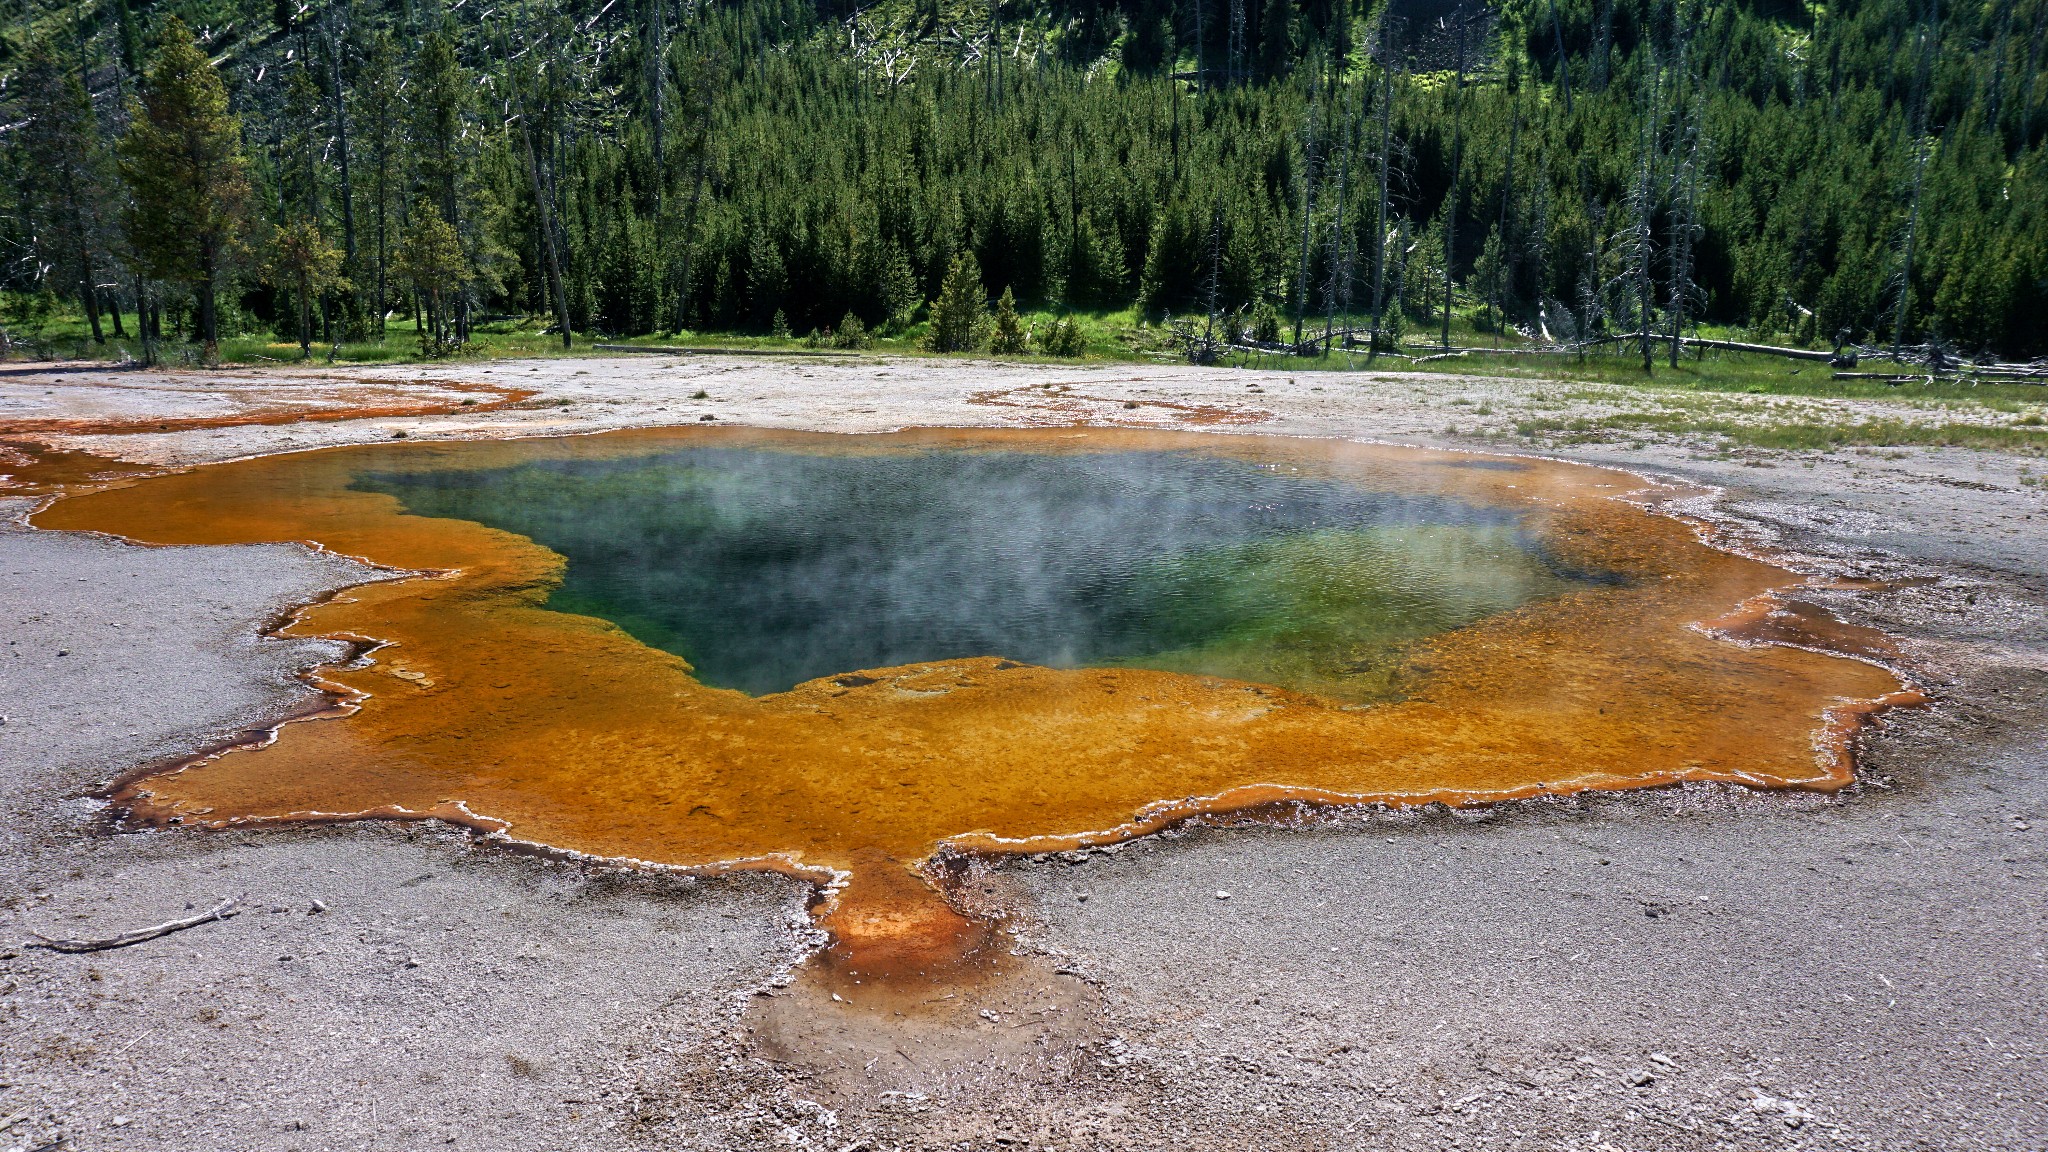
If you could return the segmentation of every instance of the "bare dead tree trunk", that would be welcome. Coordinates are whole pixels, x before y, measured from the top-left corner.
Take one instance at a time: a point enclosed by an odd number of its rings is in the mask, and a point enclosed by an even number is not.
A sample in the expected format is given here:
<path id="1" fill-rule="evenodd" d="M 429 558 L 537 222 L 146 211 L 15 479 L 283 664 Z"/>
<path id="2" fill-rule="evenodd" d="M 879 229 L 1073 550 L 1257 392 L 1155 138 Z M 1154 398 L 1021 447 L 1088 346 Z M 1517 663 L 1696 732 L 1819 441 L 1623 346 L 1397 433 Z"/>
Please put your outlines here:
<path id="1" fill-rule="evenodd" d="M 1500 247 L 1501 262 L 1510 270 L 1508 287 L 1512 288 L 1512 244 L 1511 233 L 1514 173 L 1519 130 L 1519 104 L 1515 103 L 1511 110 L 1511 127 L 1504 170 L 1502 197 L 1496 234 Z M 1500 280 L 1501 268 L 1497 265 L 1493 270 L 1492 305 L 1495 315 L 1493 326 L 1495 347 L 1500 347 L 1500 331 L 1505 322 L 1505 310 Z"/>
<path id="2" fill-rule="evenodd" d="M 1668 256 L 1670 285 L 1669 300 L 1669 366 L 1675 370 L 1678 366 L 1690 287 L 1691 177 L 1697 161 L 1696 135 L 1691 150 L 1684 163 L 1685 194 L 1675 198 L 1671 213 L 1671 232 Z M 1685 101 L 1689 42 L 1686 26 L 1673 5 L 1674 39 L 1673 98 L 1676 121 L 1673 131 L 1673 153 L 1677 153 L 1679 141 L 1687 140 L 1688 131 L 1697 134 L 1697 119 L 1688 124 Z"/>
<path id="3" fill-rule="evenodd" d="M 1560 90 L 1566 115 L 1571 115 L 1573 106 L 1569 72 L 1569 58 L 1562 35 L 1561 24 L 1557 11 L 1556 0 L 1549 0 L 1549 9 L 1558 55 L 1557 80 Z"/>
<path id="4" fill-rule="evenodd" d="M 1630 198 L 1630 277 L 1636 315 L 1636 337 L 1646 375 L 1653 371 L 1653 341 L 1651 326 L 1654 309 L 1653 280 L 1651 275 L 1653 191 L 1654 162 L 1657 142 L 1656 119 L 1661 68 L 1653 60 L 1649 75 L 1645 80 L 1647 88 L 1639 133 L 1639 158 Z"/>
<path id="5" fill-rule="evenodd" d="M 81 305 L 87 316 L 94 343 L 103 346 L 106 340 L 102 329 L 96 281 L 96 266 L 93 257 L 93 241 L 96 230 L 88 219 L 85 203 L 85 192 L 71 162 L 56 164 L 64 190 L 63 202 L 71 218 L 71 242 L 76 245 L 79 265 L 79 292 Z"/>
<path id="6" fill-rule="evenodd" d="M 1233 87 L 1241 83 L 1245 75 L 1243 59 L 1246 47 L 1246 27 L 1245 0 L 1229 0 L 1228 48 L 1226 62 L 1226 83 Z"/>
<path id="7" fill-rule="evenodd" d="M 353 269 L 358 253 L 351 167 L 351 153 L 342 62 L 346 29 L 336 30 L 331 5 L 323 16 L 327 31 L 330 87 L 337 145 L 338 174 L 341 194 L 344 252 L 348 265 Z"/>
<path id="8" fill-rule="evenodd" d="M 1383 10 L 1379 32 L 1382 91 L 1379 112 L 1380 135 L 1373 305 L 1374 313 L 1368 358 L 1376 354 L 1380 342 L 1384 313 L 1387 231 L 1391 162 L 1391 110 L 1393 99 L 1393 55 L 1391 49 L 1391 10 Z"/>
<path id="9" fill-rule="evenodd" d="M 1912 274 L 1916 253 L 1925 173 L 1928 159 L 1927 118 L 1928 86 L 1939 52 L 1940 24 L 1938 6 L 1931 14 L 1929 26 L 1922 31 L 1922 42 L 1915 78 L 1915 107 L 1913 112 L 1914 176 L 1903 243 L 1903 258 L 1900 272 L 1892 338 L 1892 356 L 1897 361 L 1902 345 L 1912 297 Z"/>
<path id="10" fill-rule="evenodd" d="M 544 276 L 557 328 L 565 350 L 573 347 L 573 332 L 567 305 L 554 211 L 555 201 L 551 165 L 542 161 L 533 139 L 533 122 L 541 106 L 550 99 L 545 89 L 552 79 L 544 70 L 540 79 L 541 91 L 529 99 L 519 85 L 515 66 L 506 69 L 506 79 L 511 88 L 512 111 L 517 123 L 523 153 L 535 203 Z M 551 50 L 544 58 L 543 69 L 553 69 L 558 63 Z M 552 128 L 553 116 L 548 116 L 547 121 Z M 501 40 L 501 53 L 506 50 Z"/>
<path id="11" fill-rule="evenodd" d="M 2002 110 L 2001 106 L 2006 82 L 2006 68 L 2012 19 L 2012 0 L 2000 0 L 1998 26 L 1991 49 L 1993 67 L 1986 98 L 1985 130 L 1995 135 L 1999 134 L 1999 122 Z"/>
<path id="12" fill-rule="evenodd" d="M 2021 134 L 2019 140 L 2019 148 L 2024 149 L 2032 145 L 2033 113 L 2036 91 L 2036 84 L 2041 68 L 2041 60 L 2044 41 L 2044 28 L 2048 28 L 2048 4 L 2037 3 L 2035 9 L 2035 19 L 2030 38 L 2027 75 L 2022 102 Z"/>
<path id="13" fill-rule="evenodd" d="M 651 150 L 655 176 L 653 188 L 654 216 L 658 223 L 661 219 L 667 176 L 665 122 L 665 96 L 666 0 L 647 0 L 646 81 L 648 85 L 648 106 Z M 660 231 L 657 226 L 656 243 L 658 248 Z"/>
<path id="14" fill-rule="evenodd" d="M 1590 54 L 1593 90 L 1604 93 L 1608 83 L 1613 15 L 1613 0 L 1598 0 L 1598 13 L 1596 17 L 1596 33 Z"/>
<path id="15" fill-rule="evenodd" d="M 1443 281 L 1443 308 L 1441 334 L 1441 345 L 1446 350 L 1450 348 L 1450 333 L 1453 292 L 1453 275 L 1458 196 L 1461 178 L 1462 156 L 1463 90 L 1466 77 L 1468 20 L 1462 3 L 1453 14 L 1457 22 L 1456 37 L 1456 62 L 1452 94 L 1453 110 L 1453 142 L 1451 179 L 1444 206 Z"/>
<path id="16" fill-rule="evenodd" d="M 1340 293 L 1344 266 L 1342 234 L 1352 126 L 1347 122 L 1346 128 L 1340 139 L 1341 148 L 1336 187 L 1336 197 L 1330 223 L 1328 257 L 1330 268 L 1325 289 L 1325 328 L 1322 339 L 1322 355 L 1327 357 L 1330 351 L 1334 332 L 1334 318 Z"/>
<path id="17" fill-rule="evenodd" d="M 1912 273 L 1916 252 L 1921 202 L 1928 149 L 1926 139 L 1917 135 L 1914 140 L 1915 158 L 1915 172 L 1903 242 L 1903 258 L 1894 313 L 1894 324 L 1892 336 L 1892 358 L 1896 361 L 1899 357 L 1906 327 L 1912 295 Z"/>
<path id="18" fill-rule="evenodd" d="M 1304 161 L 1302 199 L 1302 228 L 1297 271 L 1293 343 L 1298 347 L 1302 338 L 1306 307 L 1308 263 L 1311 246 L 1318 123 L 1318 104 L 1311 103 L 1308 122 L 1304 129 Z"/>

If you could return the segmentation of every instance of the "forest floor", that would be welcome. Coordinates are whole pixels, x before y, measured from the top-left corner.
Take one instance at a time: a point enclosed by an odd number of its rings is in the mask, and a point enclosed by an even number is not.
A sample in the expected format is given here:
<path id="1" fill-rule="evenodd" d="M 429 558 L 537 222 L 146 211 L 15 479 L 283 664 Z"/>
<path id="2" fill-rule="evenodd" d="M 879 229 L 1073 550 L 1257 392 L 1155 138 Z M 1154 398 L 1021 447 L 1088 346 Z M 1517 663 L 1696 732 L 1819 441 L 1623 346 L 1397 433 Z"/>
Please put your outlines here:
<path id="1" fill-rule="evenodd" d="M 1452 812 L 1348 815 L 1303 828 L 1205 826 L 1095 851 L 1000 863 L 981 877 L 982 896 L 1010 911 L 1011 972 L 920 1018 L 820 997 L 789 977 L 809 946 L 801 885 L 771 876 L 676 879 L 522 856 L 442 826 L 362 825 L 222 833 L 112 831 L 90 794 L 108 778 L 283 716 L 303 699 L 293 672 L 334 654 L 328 642 L 261 638 L 278 614 L 363 575 L 351 562 L 293 545 L 159 549 L 25 527 L 33 496 L 0 500 L 0 1063 L 0 1148 L 43 1149 L 994 1149 L 2035 1149 L 2048 1135 L 2048 675 L 2048 391 L 1832 398 L 1465 377 L 976 364 L 930 360 L 807 361 L 639 357 L 192 374 L 0 365 L 0 438 L 166 466 L 373 440 L 547 435 L 692 421 L 840 431 L 1088 423 L 1351 438 L 1555 456 L 1682 480 L 1710 491 L 1683 508 L 1802 571 L 1873 578 L 1865 589 L 1809 593 L 1838 616 L 1895 634 L 1933 705 L 1893 715 L 1864 741 L 1860 783 L 1833 797 L 1695 786 Z M 242 914 L 132 947 L 79 956 L 26 947 L 32 933 L 94 937 L 190 914 L 240 895 Z"/>

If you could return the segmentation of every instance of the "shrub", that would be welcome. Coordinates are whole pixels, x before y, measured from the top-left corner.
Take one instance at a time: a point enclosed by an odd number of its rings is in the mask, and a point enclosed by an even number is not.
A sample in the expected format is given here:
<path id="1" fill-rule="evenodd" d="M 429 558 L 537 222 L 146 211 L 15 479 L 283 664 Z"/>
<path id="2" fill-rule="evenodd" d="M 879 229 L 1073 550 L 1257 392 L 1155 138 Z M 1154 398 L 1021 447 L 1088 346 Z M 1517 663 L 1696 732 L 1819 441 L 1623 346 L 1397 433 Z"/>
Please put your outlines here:
<path id="1" fill-rule="evenodd" d="M 1252 320 L 1253 339 L 1262 343 L 1277 343 L 1280 337 L 1280 317 L 1270 303 L 1260 302 L 1254 310 Z"/>
<path id="2" fill-rule="evenodd" d="M 1049 324 L 1040 345 L 1045 354 L 1061 357 L 1080 357 L 1085 351 L 1085 342 L 1079 324 L 1070 318 L 1062 317 L 1054 320 Z"/>
<path id="3" fill-rule="evenodd" d="M 843 349 L 862 350 L 872 347 L 872 339 L 861 319 L 853 311 L 848 311 L 842 319 L 831 338 L 832 347 Z"/>

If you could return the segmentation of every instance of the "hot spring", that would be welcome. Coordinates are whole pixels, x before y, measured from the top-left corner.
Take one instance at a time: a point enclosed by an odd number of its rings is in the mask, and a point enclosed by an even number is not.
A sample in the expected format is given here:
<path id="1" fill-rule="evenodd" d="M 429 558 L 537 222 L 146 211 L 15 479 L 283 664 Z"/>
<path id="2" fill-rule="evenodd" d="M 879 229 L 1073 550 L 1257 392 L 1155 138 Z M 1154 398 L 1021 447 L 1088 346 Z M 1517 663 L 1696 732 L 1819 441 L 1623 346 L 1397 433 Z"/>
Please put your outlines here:
<path id="1" fill-rule="evenodd" d="M 364 656 L 319 674 L 332 706 L 270 740 L 125 783 L 119 800 L 140 819 L 223 826 L 312 820 L 439 817 L 564 851 L 690 868 L 771 867 L 831 884 L 824 920 L 843 948 L 876 968 L 939 963 L 980 936 L 930 888 L 934 854 L 1046 850 L 1131 837 L 1187 818 L 1290 803 L 1479 803 L 1540 794 L 1706 780 L 1827 789 L 1847 781 L 1854 724 L 1902 686 L 1879 666 L 1757 639 L 1791 572 L 1703 544 L 1693 527 L 1621 499 L 1653 484 L 1593 467 L 1324 441 L 1102 430 L 926 431 L 863 437 L 721 429 L 660 429 L 558 439 L 374 446 L 265 457 L 124 483 L 56 502 L 35 523 L 170 545 L 307 540 L 392 571 L 301 613 L 288 634 L 356 637 Z"/>

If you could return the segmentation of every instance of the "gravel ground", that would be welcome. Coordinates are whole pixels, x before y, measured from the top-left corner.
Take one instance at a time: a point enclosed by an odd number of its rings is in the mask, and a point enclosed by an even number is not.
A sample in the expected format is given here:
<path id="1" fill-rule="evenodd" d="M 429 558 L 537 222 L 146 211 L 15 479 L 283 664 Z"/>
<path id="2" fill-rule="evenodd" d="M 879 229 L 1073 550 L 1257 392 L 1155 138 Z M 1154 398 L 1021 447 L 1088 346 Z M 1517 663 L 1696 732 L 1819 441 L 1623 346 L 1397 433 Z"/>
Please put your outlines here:
<path id="1" fill-rule="evenodd" d="M 1514 437 L 1515 421 L 1668 403 L 1623 389 L 1464 379 L 1141 369 L 969 368 L 928 362 L 778 363 L 645 358 L 368 370 L 362 376 L 518 383 L 540 395 L 498 413 L 68 438 L 61 445 L 170 464 L 393 436 L 523 435 L 697 419 L 844 430 L 1075 420 L 1320 435 L 1530 451 L 1651 471 L 1717 489 L 1686 508 L 1816 571 L 1890 580 L 1882 590 L 1812 594 L 1843 617 L 1892 631 L 1937 703 L 1893 718 L 1866 743 L 1864 783 L 1835 798 L 1707 788 L 1520 804 L 1484 812 L 1356 813 L 1298 828 L 1196 828 L 1112 849 L 986 868 L 977 892 L 1012 913 L 1018 951 L 1005 978 L 965 990 L 944 1016 L 879 1017 L 783 983 L 804 946 L 800 889 L 778 879 L 634 876 L 515 854 L 436 827 L 365 826 L 221 835 L 109 833 L 87 794 L 113 775 L 287 716 L 307 699 L 292 673 L 328 654 L 321 642 L 259 639 L 279 613 L 364 574 L 300 547 L 161 549 L 17 528 L 0 533 L 0 715 L 0 849 L 0 1148 L 276 1149 L 1039 1148 L 2034 1149 L 2048 1131 L 2048 496 L 2029 457 L 1948 449 L 1778 453 L 1683 436 L 1578 445 Z M 2018 413 L 1724 396 L 1725 419 L 2019 419 Z M 132 948 L 77 957 L 21 947 L 29 932 L 95 936 L 179 916 L 241 894 L 243 914 Z M 61 382 L 67 416 L 93 415 L 90 381 L 0 377 L 0 409 Z"/>

